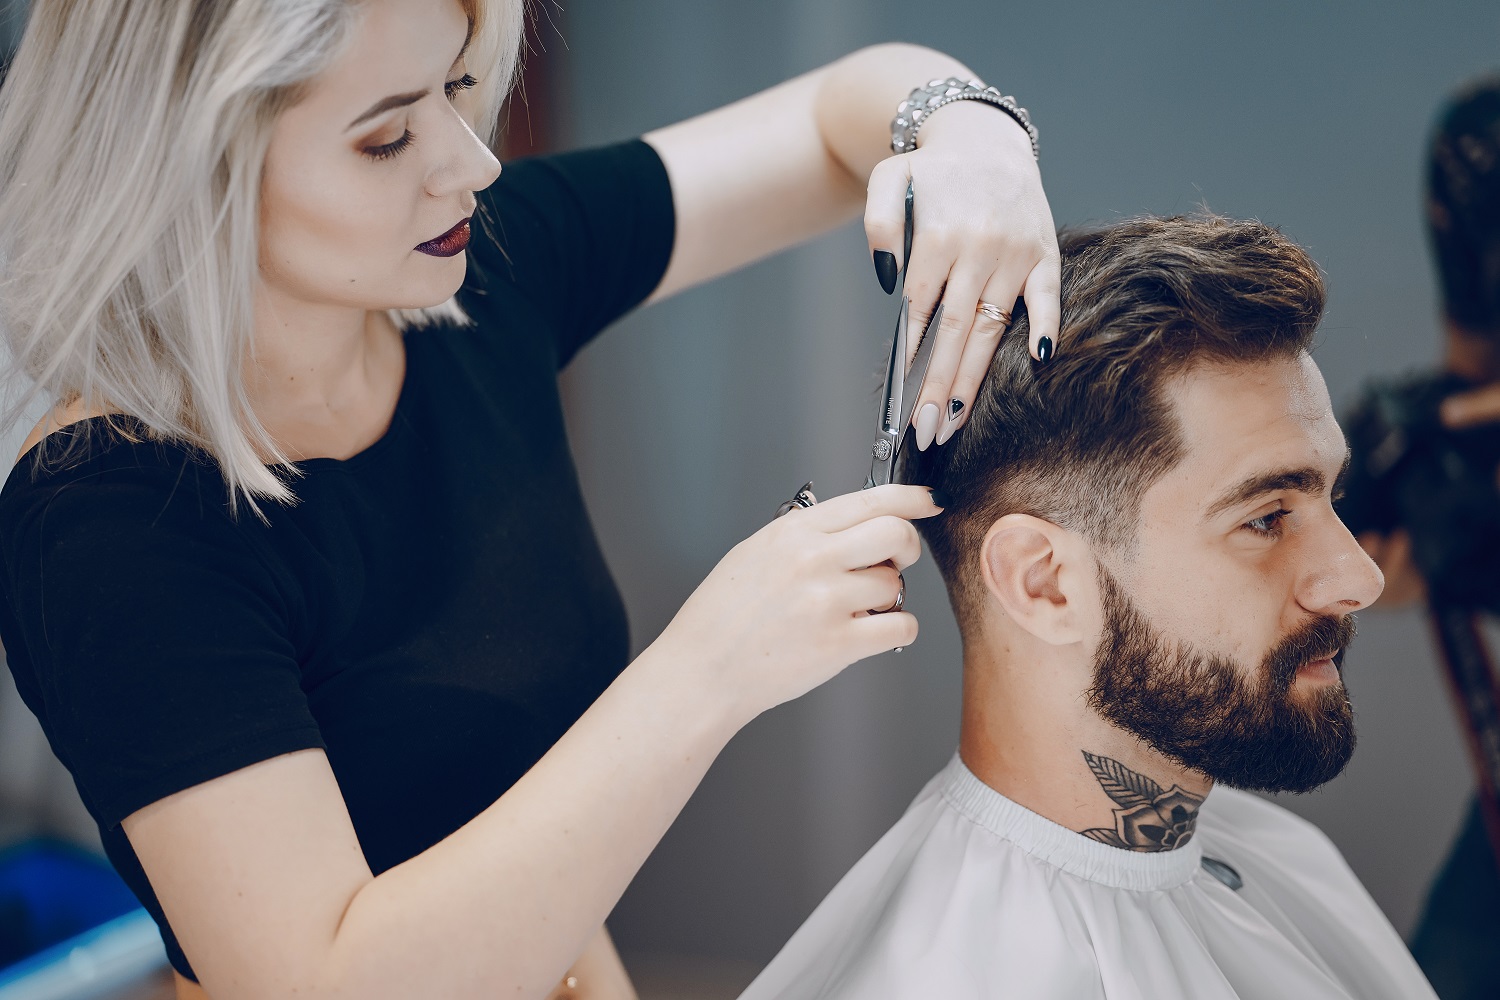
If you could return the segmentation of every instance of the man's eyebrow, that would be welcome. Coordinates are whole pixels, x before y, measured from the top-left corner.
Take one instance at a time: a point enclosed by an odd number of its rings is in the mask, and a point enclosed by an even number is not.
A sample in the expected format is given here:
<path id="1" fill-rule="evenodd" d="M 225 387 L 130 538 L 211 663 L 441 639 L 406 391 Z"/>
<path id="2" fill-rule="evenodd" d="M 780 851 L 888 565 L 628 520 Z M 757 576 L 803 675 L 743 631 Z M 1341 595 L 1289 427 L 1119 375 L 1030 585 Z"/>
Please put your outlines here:
<path id="1" fill-rule="evenodd" d="M 1283 491 L 1299 492 L 1311 496 L 1320 496 L 1327 486 L 1328 482 L 1323 472 L 1312 467 L 1304 467 L 1260 473 L 1246 478 L 1226 491 L 1210 504 L 1203 518 L 1209 520 L 1229 509 L 1248 502 L 1264 494 Z M 1351 452 L 1346 448 L 1344 459 L 1335 481 L 1335 490 L 1343 480 L 1351 460 Z"/>
<path id="2" fill-rule="evenodd" d="M 1340 498 L 1343 492 L 1352 460 L 1352 448 L 1346 445 L 1345 456 L 1333 483 L 1333 492 L 1336 500 Z"/>
<path id="3" fill-rule="evenodd" d="M 346 127 L 347 131 L 381 114 L 394 109 L 411 105 L 424 98 L 431 92 L 428 88 L 423 90 L 390 96 L 379 101 L 355 119 Z M 474 21 L 470 17 L 463 45 L 459 53 L 455 58 L 455 64 L 464 57 L 473 39 L 475 27 Z"/>

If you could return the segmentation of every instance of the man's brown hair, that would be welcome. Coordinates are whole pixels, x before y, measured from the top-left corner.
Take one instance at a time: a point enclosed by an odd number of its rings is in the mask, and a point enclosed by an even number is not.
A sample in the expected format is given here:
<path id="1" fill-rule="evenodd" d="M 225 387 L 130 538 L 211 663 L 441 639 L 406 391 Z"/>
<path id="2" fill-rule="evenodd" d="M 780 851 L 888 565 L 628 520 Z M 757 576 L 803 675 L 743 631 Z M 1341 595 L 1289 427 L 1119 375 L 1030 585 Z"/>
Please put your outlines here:
<path id="1" fill-rule="evenodd" d="M 917 522 L 947 584 L 961 627 L 967 630 L 979 592 L 977 561 L 983 537 L 996 520 L 1008 513 L 1028 513 L 1082 533 L 1096 544 L 1119 549 L 1134 540 L 1143 492 L 1182 458 L 1182 435 L 1164 390 L 1170 380 L 1201 364 L 1259 362 L 1308 350 L 1325 301 L 1319 269 L 1303 249 L 1266 224 L 1207 215 L 1137 218 L 1094 230 L 1062 233 L 1061 329 L 1055 356 L 1048 362 L 1033 362 L 1028 352 L 1029 323 L 1019 302 L 1014 324 L 1002 340 L 964 428 L 942 447 L 905 448 L 904 481 L 940 489 L 951 499 L 944 514 Z"/>

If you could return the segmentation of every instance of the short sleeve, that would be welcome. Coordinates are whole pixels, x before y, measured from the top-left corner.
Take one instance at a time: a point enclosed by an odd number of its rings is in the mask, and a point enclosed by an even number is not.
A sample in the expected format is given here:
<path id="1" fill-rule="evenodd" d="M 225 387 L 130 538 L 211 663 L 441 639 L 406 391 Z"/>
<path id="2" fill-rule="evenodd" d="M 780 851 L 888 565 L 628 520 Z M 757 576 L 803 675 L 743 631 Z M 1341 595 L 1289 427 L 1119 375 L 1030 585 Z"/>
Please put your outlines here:
<path id="1" fill-rule="evenodd" d="M 276 755 L 324 745 L 301 685 L 283 586 L 224 509 L 204 502 L 188 484 L 115 472 L 71 482 L 21 503 L 8 496 L 4 511 L 4 643 L 17 684 L 100 825 L 108 830 L 139 808 L 184 789 Z"/>
<path id="2" fill-rule="evenodd" d="M 487 295 L 500 282 L 531 302 L 544 318 L 555 340 L 557 367 L 562 368 L 592 337 L 646 299 L 660 282 L 670 258 L 675 235 L 675 216 L 669 177 L 656 151 L 640 139 L 610 146 L 507 163 L 498 181 L 479 195 L 470 251 L 470 272 L 460 301 L 472 311 L 485 309 Z"/>

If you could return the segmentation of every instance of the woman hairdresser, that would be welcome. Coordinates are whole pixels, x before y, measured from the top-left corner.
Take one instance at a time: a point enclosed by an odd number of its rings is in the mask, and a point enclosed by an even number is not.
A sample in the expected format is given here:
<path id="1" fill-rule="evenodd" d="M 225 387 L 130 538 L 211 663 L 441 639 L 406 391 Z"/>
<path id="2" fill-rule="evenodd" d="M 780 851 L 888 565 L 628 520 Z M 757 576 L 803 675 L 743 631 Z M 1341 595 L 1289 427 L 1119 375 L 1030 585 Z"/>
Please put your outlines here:
<path id="1" fill-rule="evenodd" d="M 39 0 L 0 100 L 0 321 L 17 364 L 54 403 L 0 494 L 1 633 L 20 691 L 75 779 L 113 861 L 160 923 L 183 997 L 545 997 L 565 975 L 577 996 L 632 995 L 601 924 L 727 739 L 757 714 L 821 684 L 853 661 L 913 641 L 916 620 L 888 609 L 919 544 L 909 521 L 938 512 L 927 490 L 897 485 L 830 500 L 768 524 L 726 555 L 657 640 L 628 665 L 624 612 L 590 529 L 563 434 L 556 371 L 621 314 L 821 233 L 863 210 L 879 277 L 889 287 L 898 268 L 907 178 L 920 193 L 908 288 L 924 315 L 942 298 L 947 314 L 915 425 L 920 444 L 939 447 L 962 422 L 1013 302 L 1025 294 L 1041 359 L 1058 324 L 1054 230 L 1022 118 L 974 87 L 921 123 L 914 152 L 890 155 L 892 113 L 914 87 L 971 73 L 949 57 L 907 45 L 871 48 L 747 100 L 619 146 L 500 167 L 485 144 L 522 32 L 519 0 Z"/>

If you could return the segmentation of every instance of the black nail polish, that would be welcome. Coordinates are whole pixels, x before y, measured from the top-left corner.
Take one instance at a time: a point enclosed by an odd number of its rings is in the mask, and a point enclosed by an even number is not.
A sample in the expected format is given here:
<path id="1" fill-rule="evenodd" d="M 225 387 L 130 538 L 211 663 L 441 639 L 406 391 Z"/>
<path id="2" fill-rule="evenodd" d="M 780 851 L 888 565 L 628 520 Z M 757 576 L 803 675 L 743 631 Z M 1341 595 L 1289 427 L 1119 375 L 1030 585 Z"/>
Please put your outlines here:
<path id="1" fill-rule="evenodd" d="M 1050 337 L 1044 336 L 1039 339 L 1037 355 L 1039 361 L 1044 362 L 1048 361 L 1051 357 L 1053 353 L 1053 344 Z"/>
<path id="2" fill-rule="evenodd" d="M 952 398 L 949 403 L 949 421 L 957 420 L 962 413 L 965 407 L 963 401 L 957 398 Z"/>
<path id="3" fill-rule="evenodd" d="M 933 503 L 940 508 L 946 508 L 951 505 L 951 497 L 944 491 L 940 489 L 931 489 L 930 493 Z"/>
<path id="4" fill-rule="evenodd" d="M 899 270 L 896 258 L 890 251 L 878 249 L 873 252 L 873 262 L 879 282 L 887 295 L 892 294 L 896 286 Z"/>

